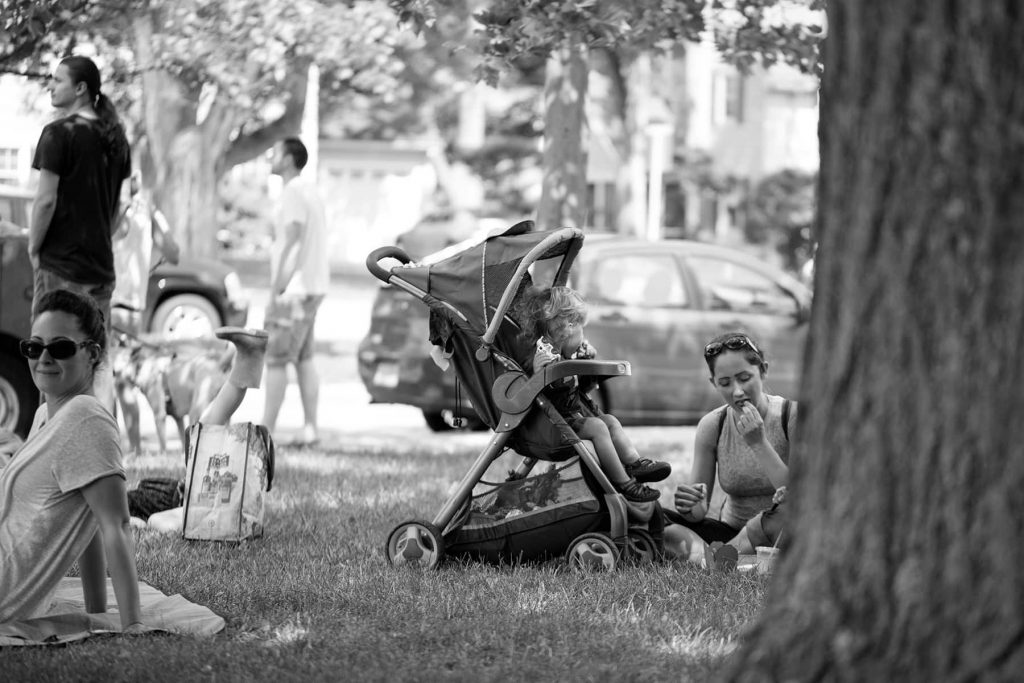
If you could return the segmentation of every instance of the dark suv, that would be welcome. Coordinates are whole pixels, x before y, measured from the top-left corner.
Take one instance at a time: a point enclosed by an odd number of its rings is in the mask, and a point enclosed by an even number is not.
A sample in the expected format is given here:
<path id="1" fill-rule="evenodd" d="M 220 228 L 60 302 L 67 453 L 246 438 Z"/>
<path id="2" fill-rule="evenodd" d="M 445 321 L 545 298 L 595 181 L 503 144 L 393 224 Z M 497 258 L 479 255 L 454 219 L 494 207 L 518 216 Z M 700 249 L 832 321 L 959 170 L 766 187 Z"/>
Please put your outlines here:
<path id="1" fill-rule="evenodd" d="M 23 436 L 27 433 L 39 399 L 25 361 L 18 352 L 17 342 L 30 335 L 33 276 L 27 250 L 27 236 L 22 226 L 28 225 L 33 193 L 24 189 L 0 185 L 0 428 L 12 429 Z M 182 257 L 178 265 L 162 264 L 154 268 L 150 276 L 146 309 L 143 313 L 143 326 L 148 332 L 168 336 L 190 336 L 205 335 L 221 325 L 244 325 L 247 319 L 248 305 L 237 275 L 232 268 L 214 260 Z"/>

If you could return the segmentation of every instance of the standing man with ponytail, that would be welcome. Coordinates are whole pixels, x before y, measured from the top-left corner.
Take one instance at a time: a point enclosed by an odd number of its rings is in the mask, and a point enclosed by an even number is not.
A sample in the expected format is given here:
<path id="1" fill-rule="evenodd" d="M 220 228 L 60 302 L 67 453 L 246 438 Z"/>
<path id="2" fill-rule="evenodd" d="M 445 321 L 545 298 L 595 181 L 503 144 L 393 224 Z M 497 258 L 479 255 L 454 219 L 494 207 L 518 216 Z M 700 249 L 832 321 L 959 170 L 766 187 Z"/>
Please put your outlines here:
<path id="1" fill-rule="evenodd" d="M 111 298 L 115 283 L 112 235 L 118 224 L 117 216 L 122 194 L 127 199 L 131 166 L 129 145 L 122 124 L 109 98 L 101 92 L 101 78 L 96 64 L 88 57 L 73 56 L 62 59 L 48 84 L 52 104 L 64 115 L 44 127 L 38 142 L 32 166 L 40 172 L 30 226 L 28 249 L 34 272 L 33 318 L 37 315 L 41 295 L 56 289 L 68 289 L 88 296 L 95 300 L 103 315 L 108 334 L 110 330 Z M 108 362 L 104 362 L 96 374 L 95 394 L 113 414 L 114 410 L 113 375 Z"/>
<path id="2" fill-rule="evenodd" d="M 97 302 L 109 326 L 111 296 L 115 281 L 112 240 L 123 185 L 130 175 L 131 167 L 129 146 L 122 124 L 109 98 L 101 92 L 101 81 L 98 67 L 88 57 L 70 56 L 59 62 L 48 87 L 53 105 L 64 115 L 43 128 L 37 147 L 32 167 L 40 171 L 29 235 L 29 254 L 34 270 L 33 315 L 36 311 L 39 299 L 46 291 L 63 288 L 87 294 Z"/>

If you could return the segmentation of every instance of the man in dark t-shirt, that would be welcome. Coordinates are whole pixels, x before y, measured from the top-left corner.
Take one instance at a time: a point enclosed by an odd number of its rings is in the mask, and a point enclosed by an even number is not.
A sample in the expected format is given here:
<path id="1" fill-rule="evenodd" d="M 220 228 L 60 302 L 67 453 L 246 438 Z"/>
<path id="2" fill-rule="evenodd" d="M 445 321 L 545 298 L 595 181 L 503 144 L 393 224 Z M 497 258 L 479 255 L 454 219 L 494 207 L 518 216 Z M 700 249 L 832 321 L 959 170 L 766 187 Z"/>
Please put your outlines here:
<path id="1" fill-rule="evenodd" d="M 29 255 L 34 271 L 33 318 L 37 315 L 41 295 L 56 289 L 66 289 L 91 297 L 103 312 L 108 336 L 111 330 L 111 298 L 116 279 L 113 260 L 112 235 L 116 228 L 120 194 L 128 197 L 128 182 L 131 168 L 129 147 L 121 122 L 109 98 L 101 92 L 101 81 L 97 65 L 88 57 L 72 56 L 61 60 L 48 85 L 53 106 L 65 115 L 42 130 L 33 163 L 39 175 L 29 232 Z M 103 361 L 95 374 L 93 391 L 114 415 L 114 382 L 110 363 Z"/>
<path id="2" fill-rule="evenodd" d="M 103 143 L 94 120 L 74 114 L 49 124 L 42 132 L 33 163 L 34 168 L 52 172 L 59 177 L 56 207 L 45 239 L 39 253 L 41 266 L 75 282 L 94 284 L 112 282 L 115 278 L 112 250 L 111 228 L 116 215 L 121 185 L 129 168 L 129 158 L 109 159 L 103 149 Z"/>
<path id="3" fill-rule="evenodd" d="M 57 288 L 66 288 L 90 295 L 101 306 L 109 327 L 111 294 L 115 281 L 112 242 L 122 185 L 130 174 L 130 154 L 123 130 L 110 102 L 99 90 L 99 76 L 94 64 L 85 58 L 73 57 L 60 62 L 50 83 L 51 103 L 68 114 L 43 128 L 32 165 L 39 170 L 39 179 L 29 236 L 29 252 L 35 272 L 33 312 L 42 293 Z"/>

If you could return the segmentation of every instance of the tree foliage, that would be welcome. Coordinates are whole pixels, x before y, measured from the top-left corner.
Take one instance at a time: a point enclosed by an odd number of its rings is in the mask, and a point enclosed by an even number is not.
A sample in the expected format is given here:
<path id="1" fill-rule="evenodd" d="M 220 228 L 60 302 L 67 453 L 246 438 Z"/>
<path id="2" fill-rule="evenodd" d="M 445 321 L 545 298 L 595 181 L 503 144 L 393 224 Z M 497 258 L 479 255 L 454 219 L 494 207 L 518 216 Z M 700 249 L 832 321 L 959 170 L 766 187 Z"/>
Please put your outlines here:
<path id="1" fill-rule="evenodd" d="M 683 0 L 676 2 L 637 0 L 626 3 L 613 0 L 481 0 L 473 16 L 479 25 L 469 45 L 481 55 L 475 74 L 490 84 L 498 83 L 500 77 L 521 65 L 549 62 L 545 99 L 545 131 L 544 189 L 537 223 L 584 225 L 585 203 L 581 176 L 586 166 L 586 152 L 583 147 L 584 114 L 580 101 L 586 98 L 587 78 L 578 76 L 568 83 L 564 76 L 578 72 L 571 63 L 600 51 L 618 71 L 614 78 L 620 92 L 618 113 L 626 131 L 616 143 L 625 160 L 638 152 L 631 135 L 646 123 L 636 111 L 637 93 L 631 92 L 629 68 L 641 53 L 675 54 L 688 42 L 697 40 L 710 31 L 724 58 L 741 69 L 784 62 L 812 71 L 817 63 L 818 42 L 822 34 L 820 0 Z M 434 25 L 449 4 L 447 0 L 390 0 L 390 4 L 402 21 L 421 31 Z"/>
<path id="2" fill-rule="evenodd" d="M 757 64 L 789 63 L 809 73 L 818 69 L 818 46 L 823 33 L 823 0 L 683 0 L 676 2 L 657 0 L 633 0 L 627 3 L 614 0 L 490 0 L 474 16 L 480 25 L 476 43 L 483 57 L 477 75 L 489 82 L 495 82 L 500 74 L 524 60 L 546 58 L 569 40 L 581 39 L 588 48 L 608 48 L 627 54 L 642 51 L 671 51 L 684 42 L 698 40 L 705 29 L 711 32 L 725 60 L 745 69 Z M 401 20 L 419 31 L 434 24 L 439 14 L 449 3 L 444 0 L 389 0 Z"/>
<path id="3" fill-rule="evenodd" d="M 744 234 L 748 241 L 754 244 L 772 244 L 783 259 L 785 267 L 797 272 L 813 254 L 812 228 L 816 211 L 816 190 L 817 174 L 788 169 L 773 174 L 761 180 L 755 187 L 745 202 Z"/>
<path id="4" fill-rule="evenodd" d="M 393 52 L 404 37 L 383 1 L 346 2 L 334 0 L 296 0 L 286 3 L 267 3 L 256 0 L 223 0 L 214 4 L 192 0 L 107 0 L 100 2 L 61 0 L 4 0 L 0 68 L 23 73 L 47 73 L 53 62 L 86 42 L 95 48 L 108 82 L 121 84 L 121 112 L 136 131 L 137 155 L 156 186 L 156 198 L 178 233 L 185 232 L 184 244 L 204 252 L 212 248 L 216 181 L 228 167 L 259 155 L 284 135 L 297 133 L 303 110 L 308 66 L 315 58 L 328 93 L 347 92 L 382 93 L 391 89 L 398 66 Z"/>

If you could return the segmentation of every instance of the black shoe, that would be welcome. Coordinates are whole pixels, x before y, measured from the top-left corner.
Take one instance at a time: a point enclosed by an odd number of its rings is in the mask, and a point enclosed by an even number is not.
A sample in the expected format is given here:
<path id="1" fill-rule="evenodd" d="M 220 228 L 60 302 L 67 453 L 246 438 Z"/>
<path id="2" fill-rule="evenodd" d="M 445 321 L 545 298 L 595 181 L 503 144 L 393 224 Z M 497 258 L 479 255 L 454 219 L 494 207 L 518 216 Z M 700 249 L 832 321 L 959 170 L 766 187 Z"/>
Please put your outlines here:
<path id="1" fill-rule="evenodd" d="M 653 461 L 646 458 L 642 458 L 634 462 L 624 466 L 627 474 L 639 482 L 655 482 L 664 480 L 670 475 L 672 468 L 670 464 L 660 461 Z"/>
<path id="2" fill-rule="evenodd" d="M 625 497 L 627 501 L 636 502 L 652 502 L 657 501 L 660 497 L 660 493 L 656 490 L 640 483 L 635 479 L 631 478 L 626 482 L 619 484 L 615 484 L 615 488 Z"/>

